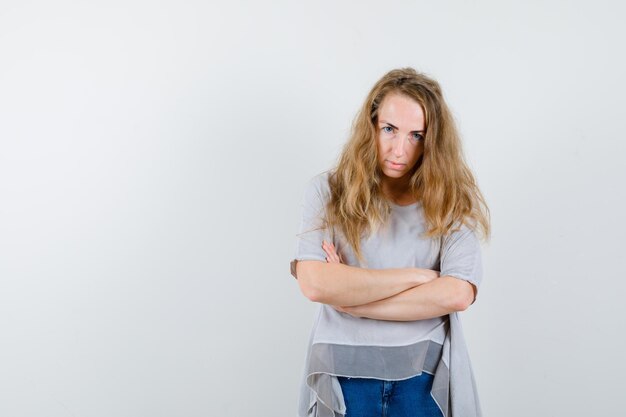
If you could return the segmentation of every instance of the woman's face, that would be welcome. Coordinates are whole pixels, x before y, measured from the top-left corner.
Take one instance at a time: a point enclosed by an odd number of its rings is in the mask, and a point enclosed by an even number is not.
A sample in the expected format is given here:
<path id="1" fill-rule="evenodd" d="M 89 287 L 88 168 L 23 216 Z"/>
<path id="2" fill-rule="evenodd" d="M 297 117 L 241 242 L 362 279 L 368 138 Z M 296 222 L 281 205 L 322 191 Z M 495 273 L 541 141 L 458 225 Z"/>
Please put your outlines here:
<path id="1" fill-rule="evenodd" d="M 408 174 L 414 166 L 423 153 L 424 147 L 425 123 L 423 110 L 420 104 L 408 96 L 393 92 L 386 95 L 378 109 L 378 118 L 377 122 L 378 134 L 377 144 L 378 148 L 378 158 L 379 166 L 384 174 L 384 179 L 389 183 L 399 183 L 408 180 Z"/>

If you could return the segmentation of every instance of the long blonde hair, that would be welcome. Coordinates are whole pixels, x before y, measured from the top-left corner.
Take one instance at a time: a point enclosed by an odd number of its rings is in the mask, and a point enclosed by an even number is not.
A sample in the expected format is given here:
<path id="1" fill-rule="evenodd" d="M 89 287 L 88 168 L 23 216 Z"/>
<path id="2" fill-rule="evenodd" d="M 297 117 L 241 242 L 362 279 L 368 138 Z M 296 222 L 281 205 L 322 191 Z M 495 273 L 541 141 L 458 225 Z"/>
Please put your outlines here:
<path id="1" fill-rule="evenodd" d="M 400 93 L 414 100 L 421 105 L 425 115 L 425 134 L 423 154 L 410 173 L 409 191 L 414 199 L 421 202 L 427 226 L 426 237 L 440 237 L 458 229 L 462 223 L 482 233 L 482 237 L 486 240 L 490 234 L 489 210 L 473 176 L 464 159 L 460 140 L 453 117 L 444 100 L 440 86 L 435 80 L 410 68 L 391 70 L 377 82 L 368 95 L 353 123 L 351 135 L 344 147 L 336 165 L 329 176 L 330 198 L 327 204 L 325 223 L 332 230 L 341 230 L 354 251 L 359 260 L 363 261 L 360 239 L 373 232 L 388 220 L 391 210 L 389 203 L 382 190 L 381 182 L 382 172 L 378 164 L 377 129 L 378 108 L 388 93 Z"/>

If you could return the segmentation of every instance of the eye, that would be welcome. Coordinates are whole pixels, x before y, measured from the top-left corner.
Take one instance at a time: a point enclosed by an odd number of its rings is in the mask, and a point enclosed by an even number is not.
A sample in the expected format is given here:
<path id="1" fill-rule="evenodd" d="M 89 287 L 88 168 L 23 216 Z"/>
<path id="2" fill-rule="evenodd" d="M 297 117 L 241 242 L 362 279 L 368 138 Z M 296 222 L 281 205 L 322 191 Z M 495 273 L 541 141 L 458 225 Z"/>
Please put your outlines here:
<path id="1" fill-rule="evenodd" d="M 417 132 L 413 132 L 411 136 L 411 139 L 416 142 L 418 142 L 424 139 L 424 138 L 421 134 Z"/>
<path id="2" fill-rule="evenodd" d="M 390 126 L 383 126 L 381 130 L 386 133 L 393 133 L 393 128 Z"/>

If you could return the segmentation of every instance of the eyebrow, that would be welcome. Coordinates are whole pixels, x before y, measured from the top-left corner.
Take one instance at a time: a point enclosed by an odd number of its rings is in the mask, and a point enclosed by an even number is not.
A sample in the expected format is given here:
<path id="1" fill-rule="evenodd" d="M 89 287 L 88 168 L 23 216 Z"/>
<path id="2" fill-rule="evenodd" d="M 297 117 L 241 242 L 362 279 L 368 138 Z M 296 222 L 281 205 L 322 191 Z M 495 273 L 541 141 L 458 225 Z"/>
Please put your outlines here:
<path id="1" fill-rule="evenodd" d="M 390 123 L 386 121 L 382 120 L 380 120 L 380 123 L 382 123 L 386 124 L 395 129 L 399 129 L 397 127 Z M 415 130 L 411 132 L 423 133 L 426 131 L 424 130 Z"/>

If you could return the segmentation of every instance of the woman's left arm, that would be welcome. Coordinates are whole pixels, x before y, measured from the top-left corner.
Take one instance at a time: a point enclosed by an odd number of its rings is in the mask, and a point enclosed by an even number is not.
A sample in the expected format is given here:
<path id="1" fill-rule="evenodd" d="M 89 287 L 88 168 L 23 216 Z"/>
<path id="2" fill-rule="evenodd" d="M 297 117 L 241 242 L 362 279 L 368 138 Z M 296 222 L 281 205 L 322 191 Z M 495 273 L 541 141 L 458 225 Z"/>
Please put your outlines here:
<path id="1" fill-rule="evenodd" d="M 373 319 L 399 321 L 410 321 L 426 319 L 443 316 L 453 312 L 465 310 L 473 303 L 476 291 L 474 285 L 464 280 L 449 276 L 443 276 L 385 299 L 362 305 L 346 307 L 333 306 L 339 311 L 358 317 L 365 317 Z"/>
<path id="2" fill-rule="evenodd" d="M 476 287 L 468 281 L 450 276 L 443 276 L 409 289 L 390 297 L 370 303 L 348 307 L 338 306 L 333 306 L 336 310 L 357 317 L 364 317 L 373 319 L 397 321 L 410 321 L 428 319 L 443 316 L 453 312 L 466 310 L 474 302 L 476 295 Z M 328 262 L 342 263 L 334 245 L 330 244 L 323 247 L 328 256 Z"/>

